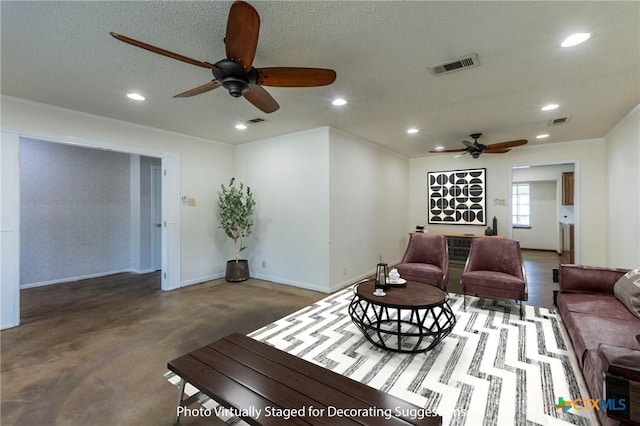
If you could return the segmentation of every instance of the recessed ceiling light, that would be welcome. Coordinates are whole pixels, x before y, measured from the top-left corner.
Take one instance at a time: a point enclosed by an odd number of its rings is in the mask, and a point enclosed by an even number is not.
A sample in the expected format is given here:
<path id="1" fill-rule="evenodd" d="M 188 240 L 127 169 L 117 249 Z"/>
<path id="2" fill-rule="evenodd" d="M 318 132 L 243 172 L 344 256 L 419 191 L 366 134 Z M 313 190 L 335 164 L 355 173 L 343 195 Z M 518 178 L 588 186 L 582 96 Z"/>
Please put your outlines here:
<path id="1" fill-rule="evenodd" d="M 341 98 L 337 98 L 332 101 L 332 104 L 335 106 L 342 106 L 347 104 L 347 102 L 346 100 Z"/>
<path id="2" fill-rule="evenodd" d="M 550 136 L 549 134 L 541 134 L 536 136 L 537 139 L 541 139 L 546 138 Z"/>
<path id="3" fill-rule="evenodd" d="M 235 128 L 239 130 L 243 130 L 247 129 L 247 126 L 244 124 L 240 123 L 235 125 Z"/>
<path id="4" fill-rule="evenodd" d="M 439 145 L 433 148 L 435 149 L 433 150 L 437 151 L 441 151 L 445 149 L 444 146 Z"/>
<path id="5" fill-rule="evenodd" d="M 143 101 L 147 99 L 143 96 L 137 93 L 128 93 L 126 96 L 130 99 L 138 101 Z"/>
<path id="6" fill-rule="evenodd" d="M 414 134 L 419 132 L 419 129 L 415 128 L 409 128 L 407 131 L 408 134 Z"/>
<path id="7" fill-rule="evenodd" d="M 541 108 L 542 111 L 548 111 L 557 109 L 560 106 L 556 104 L 549 104 Z"/>
<path id="8" fill-rule="evenodd" d="M 564 40 L 561 44 L 562 47 L 570 47 L 575 46 L 584 42 L 590 38 L 591 34 L 589 33 L 575 33 L 577 34 L 573 34 Z"/>

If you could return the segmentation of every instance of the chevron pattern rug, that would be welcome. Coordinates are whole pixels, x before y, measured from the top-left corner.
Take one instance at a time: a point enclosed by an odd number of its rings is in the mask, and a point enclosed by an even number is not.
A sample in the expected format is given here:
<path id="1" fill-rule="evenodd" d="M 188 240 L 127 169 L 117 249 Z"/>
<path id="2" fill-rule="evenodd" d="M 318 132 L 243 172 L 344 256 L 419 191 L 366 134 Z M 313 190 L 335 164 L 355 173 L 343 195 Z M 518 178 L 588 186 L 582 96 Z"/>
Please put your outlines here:
<path id="1" fill-rule="evenodd" d="M 556 407 L 559 398 L 570 400 L 589 397 L 580 372 L 576 366 L 574 354 L 559 317 L 549 309 L 525 306 L 525 320 L 519 320 L 519 305 L 468 296 L 466 312 L 462 308 L 462 295 L 451 294 L 449 301 L 457 320 L 454 331 L 431 351 L 415 354 L 390 352 L 377 348 L 366 340 L 350 319 L 347 309 L 353 295 L 351 289 L 345 289 L 249 334 L 255 339 L 422 407 L 430 409 L 443 416 L 443 425 L 590 425 L 599 423 L 594 415 L 586 410 L 565 411 Z M 214 409 L 215 403 L 204 397 L 200 402 L 205 408 Z M 245 424 L 236 417 L 221 417 L 229 424 Z M 164 377 L 176 386 L 180 379 L 169 372 Z M 188 384 L 186 392 L 189 396 L 197 390 Z"/>

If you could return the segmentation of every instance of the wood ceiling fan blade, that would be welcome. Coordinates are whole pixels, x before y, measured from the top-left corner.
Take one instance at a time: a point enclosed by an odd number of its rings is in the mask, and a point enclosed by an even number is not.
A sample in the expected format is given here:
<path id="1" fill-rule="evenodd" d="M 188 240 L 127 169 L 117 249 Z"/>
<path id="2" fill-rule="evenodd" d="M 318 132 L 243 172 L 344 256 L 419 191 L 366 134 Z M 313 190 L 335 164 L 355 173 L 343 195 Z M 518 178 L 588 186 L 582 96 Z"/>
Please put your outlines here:
<path id="1" fill-rule="evenodd" d="M 475 147 L 476 145 L 472 142 L 464 140 L 462 142 L 465 146 L 470 147 Z"/>
<path id="2" fill-rule="evenodd" d="M 461 149 L 451 149 L 435 150 L 431 150 L 428 152 L 435 153 L 445 153 L 456 152 L 460 152 L 467 151 L 467 150 L 463 148 Z"/>
<path id="3" fill-rule="evenodd" d="M 158 54 L 174 59 L 204 68 L 213 69 L 219 69 L 215 65 L 194 59 L 148 44 L 119 34 L 114 32 L 110 32 L 110 35 L 119 40 L 126 43 L 152 52 Z"/>
<path id="4" fill-rule="evenodd" d="M 235 1 L 232 5 L 229 14 L 227 24 L 225 40 L 225 46 L 227 58 L 242 65 L 247 72 L 251 69 L 256 52 L 260 26 L 260 19 L 256 10 L 250 5 L 242 1 Z"/>
<path id="5" fill-rule="evenodd" d="M 526 140 L 520 139 L 522 140 L 516 140 L 499 143 L 487 145 L 487 151 L 493 151 L 506 148 L 510 148 L 523 145 L 528 143 L 528 141 Z"/>
<path id="6" fill-rule="evenodd" d="M 312 87 L 328 85 L 334 82 L 336 78 L 336 72 L 331 69 L 315 68 L 293 67 L 273 67 L 269 68 L 257 68 L 258 74 L 257 84 L 266 86 L 285 87 Z"/>
<path id="7" fill-rule="evenodd" d="M 243 96 L 251 103 L 255 106 L 262 111 L 266 113 L 271 113 L 279 109 L 279 104 L 275 100 L 265 89 L 255 83 L 251 88 L 243 93 Z"/>
<path id="8" fill-rule="evenodd" d="M 212 90 L 217 88 L 221 86 L 221 84 L 218 80 L 214 80 L 181 93 L 174 96 L 174 98 L 181 97 L 189 97 L 201 94 Z"/>
<path id="9" fill-rule="evenodd" d="M 494 149 L 490 150 L 488 149 L 484 151 L 483 152 L 483 153 L 492 154 L 499 154 L 508 152 L 512 149 L 505 148 L 501 148 L 503 149 Z"/>

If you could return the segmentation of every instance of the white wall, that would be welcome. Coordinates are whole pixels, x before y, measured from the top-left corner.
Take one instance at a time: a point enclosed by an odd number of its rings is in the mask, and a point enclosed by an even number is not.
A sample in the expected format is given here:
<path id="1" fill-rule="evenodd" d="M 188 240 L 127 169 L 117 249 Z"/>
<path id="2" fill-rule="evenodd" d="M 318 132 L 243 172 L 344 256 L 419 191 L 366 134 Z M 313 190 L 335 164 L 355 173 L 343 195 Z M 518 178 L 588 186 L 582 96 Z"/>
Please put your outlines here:
<path id="1" fill-rule="evenodd" d="M 312 130 L 285 135 L 239 146 L 236 153 L 237 177 L 239 181 L 251 187 L 256 202 L 253 233 L 246 242 L 249 248 L 242 254 L 249 260 L 250 273 L 254 277 L 326 292 L 330 290 L 329 257 L 329 128 L 320 128 Z M 230 240 L 226 242 L 228 258 L 232 259 L 233 245 Z"/>
<path id="2" fill-rule="evenodd" d="M 640 267 L 640 104 L 606 136 L 606 162 L 607 176 L 606 185 L 608 196 L 606 200 L 608 217 L 607 235 L 608 247 L 608 265 L 631 269 Z"/>
<path id="3" fill-rule="evenodd" d="M 349 134 L 327 127 L 277 137 L 239 146 L 237 152 L 237 178 L 251 187 L 257 203 L 253 236 L 249 238 L 247 252 L 252 276 L 325 292 L 335 291 L 374 271 L 380 257 L 387 263 L 399 261 L 407 245 L 408 176 L 408 160 Z"/>
<path id="4" fill-rule="evenodd" d="M 407 225 L 409 199 L 408 190 L 409 186 L 408 159 L 392 153 L 363 140 L 332 128 L 330 134 L 330 198 L 331 212 L 330 235 L 331 255 L 330 270 L 332 289 L 336 289 L 374 272 L 380 256 L 384 262 L 392 264 L 400 261 L 408 242 Z"/>
<path id="5" fill-rule="evenodd" d="M 512 234 L 510 225 L 511 167 L 515 165 L 533 165 L 567 163 L 577 162 L 575 189 L 577 203 L 575 207 L 576 223 L 576 254 L 577 262 L 592 265 L 606 265 L 607 244 L 606 217 L 606 203 L 605 144 L 603 139 L 591 139 L 563 143 L 520 147 L 504 155 L 485 155 L 476 160 L 468 156 L 455 158 L 451 155 L 441 155 L 414 159 L 410 159 L 410 209 L 409 214 L 410 228 L 427 222 L 426 205 L 427 186 L 426 181 L 427 172 L 475 168 L 487 168 L 487 216 L 489 220 L 495 215 L 498 220 L 498 233 L 510 237 Z M 485 227 L 454 225 L 427 225 L 430 229 L 445 232 L 482 233 Z M 494 199 L 505 199 L 505 205 L 494 205 Z"/>
<path id="6" fill-rule="evenodd" d="M 132 147 L 141 152 L 162 153 L 179 158 L 181 174 L 180 179 L 180 192 L 197 200 L 196 207 L 183 207 L 180 216 L 180 248 L 181 260 L 179 279 L 183 286 L 224 276 L 228 254 L 226 237 L 217 230 L 217 187 L 234 175 L 235 157 L 233 146 L 100 117 L 35 103 L 5 96 L 1 97 L 1 117 L 3 129 L 7 128 L 61 136 L 69 140 L 88 140 L 114 147 Z"/>

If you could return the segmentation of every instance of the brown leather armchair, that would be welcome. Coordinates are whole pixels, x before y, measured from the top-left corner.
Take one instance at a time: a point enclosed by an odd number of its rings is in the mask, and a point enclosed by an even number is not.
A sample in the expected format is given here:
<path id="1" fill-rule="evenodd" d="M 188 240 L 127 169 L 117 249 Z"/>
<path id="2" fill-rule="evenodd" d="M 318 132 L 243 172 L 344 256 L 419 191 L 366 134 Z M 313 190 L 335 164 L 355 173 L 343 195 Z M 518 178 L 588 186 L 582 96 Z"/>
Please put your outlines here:
<path id="1" fill-rule="evenodd" d="M 528 301 L 528 290 L 525 270 L 519 243 L 515 240 L 496 238 L 473 238 L 469 254 L 460 282 L 461 290 L 464 296 L 464 306 L 466 310 L 466 295 L 474 295 L 480 297 L 513 299 L 520 302 L 520 318 L 523 318 L 522 301 Z"/>
<path id="2" fill-rule="evenodd" d="M 447 242 L 445 236 L 417 233 L 411 235 L 410 240 L 402 260 L 396 267 L 402 278 L 407 280 L 421 282 L 438 287 L 446 291 L 449 279 L 449 273 L 448 268 L 449 262 Z"/>

